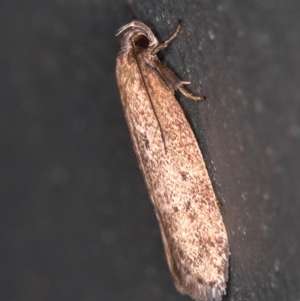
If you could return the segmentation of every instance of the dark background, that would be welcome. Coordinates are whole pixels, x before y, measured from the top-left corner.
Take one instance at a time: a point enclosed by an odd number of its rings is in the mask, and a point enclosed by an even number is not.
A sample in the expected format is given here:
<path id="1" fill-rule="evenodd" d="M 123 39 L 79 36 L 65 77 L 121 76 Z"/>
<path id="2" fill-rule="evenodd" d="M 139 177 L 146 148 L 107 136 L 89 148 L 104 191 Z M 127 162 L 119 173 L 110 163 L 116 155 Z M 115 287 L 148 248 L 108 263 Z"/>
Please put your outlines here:
<path id="1" fill-rule="evenodd" d="M 59 300 L 86 301 L 118 301 L 191 300 L 176 292 L 166 262 L 157 223 L 138 168 L 123 115 L 115 78 L 115 61 L 119 46 L 115 31 L 130 20 L 123 0 L 56 0 L 14 1 L 2 0 L 0 6 L 0 159 L 0 224 L 0 300 L 9 301 Z M 163 1 L 130 1 L 138 18 L 150 26 L 160 39 L 168 37 L 181 17 L 184 23 L 180 36 L 161 56 L 183 80 L 192 82 L 190 88 L 194 93 L 207 95 L 207 102 L 195 103 L 178 95 L 179 100 L 192 124 L 204 154 L 216 192 L 223 205 L 222 210 L 231 248 L 230 277 L 227 300 L 300 300 L 300 160 L 300 0 L 294 0 L 241 0 L 218 1 L 207 0 Z"/>

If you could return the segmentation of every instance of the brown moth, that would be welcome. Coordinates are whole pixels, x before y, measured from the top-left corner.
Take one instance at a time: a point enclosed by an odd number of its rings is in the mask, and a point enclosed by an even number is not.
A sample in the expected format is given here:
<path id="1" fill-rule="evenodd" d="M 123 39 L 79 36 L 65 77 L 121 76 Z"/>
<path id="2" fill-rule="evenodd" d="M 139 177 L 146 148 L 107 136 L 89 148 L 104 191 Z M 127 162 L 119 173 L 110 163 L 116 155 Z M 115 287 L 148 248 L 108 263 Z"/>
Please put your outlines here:
<path id="1" fill-rule="evenodd" d="M 202 155 L 192 130 L 183 111 L 174 96 L 175 90 L 179 90 L 187 97 L 194 100 L 200 100 L 204 97 L 194 96 L 182 87 L 189 83 L 181 80 L 157 58 L 156 53 L 166 47 L 178 35 L 181 25 L 180 21 L 174 34 L 164 42 L 159 43 L 150 28 L 141 22 L 135 20 L 119 29 L 117 35 L 122 34 L 120 51 L 117 58 L 116 74 L 123 107 L 134 147 L 159 224 L 168 263 L 171 272 L 177 289 L 184 294 L 188 294 L 197 301 L 221 300 L 226 291 L 226 282 L 228 278 L 228 269 L 229 251 L 227 235 L 218 204 Z"/>

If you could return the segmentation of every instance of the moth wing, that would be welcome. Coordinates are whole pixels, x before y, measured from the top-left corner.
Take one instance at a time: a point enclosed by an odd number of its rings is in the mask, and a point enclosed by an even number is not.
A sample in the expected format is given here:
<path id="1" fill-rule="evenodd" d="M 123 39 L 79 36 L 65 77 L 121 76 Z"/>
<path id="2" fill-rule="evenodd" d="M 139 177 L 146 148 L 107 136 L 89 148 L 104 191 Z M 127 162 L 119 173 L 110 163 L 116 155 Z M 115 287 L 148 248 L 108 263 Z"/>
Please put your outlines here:
<path id="1" fill-rule="evenodd" d="M 168 263 L 178 290 L 183 293 L 191 295 L 195 300 L 221 300 L 221 296 L 225 293 L 229 253 L 226 233 L 215 195 L 196 139 L 188 122 L 172 91 L 156 68 L 147 63 L 147 59 L 141 55 L 138 59 L 134 56 L 127 61 L 118 80 L 123 104 L 135 151 L 159 222 Z"/>

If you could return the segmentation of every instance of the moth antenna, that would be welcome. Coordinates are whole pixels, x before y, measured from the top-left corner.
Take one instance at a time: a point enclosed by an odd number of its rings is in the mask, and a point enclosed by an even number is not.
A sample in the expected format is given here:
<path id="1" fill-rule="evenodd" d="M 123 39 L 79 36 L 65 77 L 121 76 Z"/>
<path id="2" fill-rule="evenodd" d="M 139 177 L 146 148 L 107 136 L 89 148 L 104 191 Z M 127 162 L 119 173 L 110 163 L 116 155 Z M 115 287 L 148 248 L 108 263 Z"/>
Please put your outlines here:
<path id="1" fill-rule="evenodd" d="M 132 8 L 129 4 L 126 4 L 126 9 L 128 13 L 132 20 L 138 20 L 138 19 L 135 14 Z"/>

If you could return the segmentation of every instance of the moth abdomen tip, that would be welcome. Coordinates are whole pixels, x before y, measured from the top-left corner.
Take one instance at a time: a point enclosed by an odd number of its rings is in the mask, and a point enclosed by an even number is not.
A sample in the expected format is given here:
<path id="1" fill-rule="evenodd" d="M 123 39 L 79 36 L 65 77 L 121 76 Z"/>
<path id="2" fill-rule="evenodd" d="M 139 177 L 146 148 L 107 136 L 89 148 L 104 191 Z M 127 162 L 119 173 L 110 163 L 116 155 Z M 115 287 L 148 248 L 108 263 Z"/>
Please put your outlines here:
<path id="1" fill-rule="evenodd" d="M 208 284 L 207 285 L 198 283 L 195 283 L 195 286 L 189 290 L 188 294 L 196 301 L 221 301 L 222 297 L 225 293 L 225 285 L 224 287 L 212 286 Z M 188 292 L 182 292 L 186 294 Z"/>

